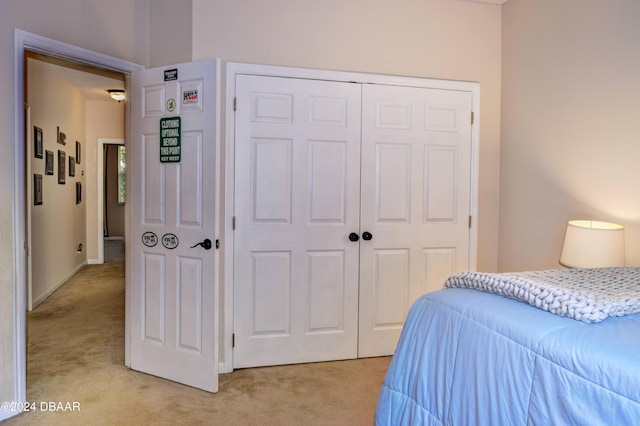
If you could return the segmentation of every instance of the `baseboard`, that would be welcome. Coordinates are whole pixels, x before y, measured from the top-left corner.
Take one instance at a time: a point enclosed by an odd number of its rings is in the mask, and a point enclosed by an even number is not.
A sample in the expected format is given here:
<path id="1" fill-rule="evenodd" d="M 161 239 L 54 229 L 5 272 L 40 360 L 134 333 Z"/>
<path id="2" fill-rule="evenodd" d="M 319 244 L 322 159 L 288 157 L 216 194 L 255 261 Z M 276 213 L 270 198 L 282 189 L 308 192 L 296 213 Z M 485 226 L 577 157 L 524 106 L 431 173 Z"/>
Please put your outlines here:
<path id="1" fill-rule="evenodd" d="M 19 413 L 20 415 L 22 411 L 15 410 L 15 411 L 4 410 L 0 410 L 0 422 L 1 422 L 14 416 L 17 416 Z M 17 402 L 16 400 L 16 405 L 18 405 Z"/>
<path id="2" fill-rule="evenodd" d="M 110 236 L 108 237 L 104 237 L 103 239 L 104 241 L 113 240 L 124 240 L 124 236 Z"/>
<path id="3" fill-rule="evenodd" d="M 36 308 L 37 306 L 43 302 L 52 294 L 87 265 L 87 262 L 85 261 L 74 269 L 55 285 L 50 289 L 42 295 L 33 300 L 32 310 Z"/>
<path id="4" fill-rule="evenodd" d="M 102 262 L 98 259 L 88 259 L 87 262 L 88 266 L 89 265 L 103 264 L 105 262 Z"/>
<path id="5" fill-rule="evenodd" d="M 13 411 L 6 410 L 0 410 L 0 422 L 1 422 L 12 417 L 16 416 L 22 412 L 17 410 Z M 16 405 L 18 405 L 17 401 L 16 400 Z M 26 403 L 22 405 L 27 405 Z"/>
<path id="6" fill-rule="evenodd" d="M 219 362 L 219 367 L 218 373 L 221 374 L 226 374 L 231 373 L 233 372 L 233 368 L 230 364 L 228 367 L 227 363 L 223 362 Z"/>

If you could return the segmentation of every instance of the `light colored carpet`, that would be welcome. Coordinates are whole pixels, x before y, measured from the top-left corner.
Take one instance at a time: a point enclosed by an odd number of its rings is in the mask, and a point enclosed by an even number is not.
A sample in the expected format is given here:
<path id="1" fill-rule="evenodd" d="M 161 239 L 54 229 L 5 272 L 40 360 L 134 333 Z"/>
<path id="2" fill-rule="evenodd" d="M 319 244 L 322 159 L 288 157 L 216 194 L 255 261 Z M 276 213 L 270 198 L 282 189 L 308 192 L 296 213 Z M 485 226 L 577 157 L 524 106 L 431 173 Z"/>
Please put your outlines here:
<path id="1" fill-rule="evenodd" d="M 104 249 L 104 263 L 123 263 L 125 260 L 125 243 L 123 239 L 109 239 L 105 238 L 103 245 Z"/>
<path id="2" fill-rule="evenodd" d="M 136 424 L 173 425 L 178 424 L 199 425 L 372 425 L 377 396 L 391 357 L 238 370 L 220 377 L 220 392 L 212 394 L 127 369 L 124 365 L 124 262 L 87 266 L 28 316 L 27 399 L 36 403 L 37 411 L 24 413 L 6 421 L 6 425 L 121 425 Z M 80 412 L 41 411 L 43 402 L 80 404 Z"/>

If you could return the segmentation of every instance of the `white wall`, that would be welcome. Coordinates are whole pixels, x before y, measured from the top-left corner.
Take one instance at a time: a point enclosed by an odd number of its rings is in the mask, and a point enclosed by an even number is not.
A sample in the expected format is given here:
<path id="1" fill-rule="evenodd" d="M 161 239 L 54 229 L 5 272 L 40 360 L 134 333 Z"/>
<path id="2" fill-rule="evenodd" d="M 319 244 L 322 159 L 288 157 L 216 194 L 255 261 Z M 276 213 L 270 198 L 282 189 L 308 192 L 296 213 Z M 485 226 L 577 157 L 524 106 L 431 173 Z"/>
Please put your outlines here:
<path id="1" fill-rule="evenodd" d="M 192 0 L 153 0 L 150 4 L 150 67 L 154 67 L 192 61 Z"/>
<path id="2" fill-rule="evenodd" d="M 497 269 L 500 127 L 501 41 L 501 10 L 499 6 L 453 0 L 400 0 L 396 1 L 342 0 L 273 0 L 269 1 L 249 0 L 224 1 L 218 0 L 193 0 L 193 60 L 215 56 L 231 61 L 448 79 L 481 82 L 480 163 L 478 269 L 491 271 Z"/>
<path id="3" fill-rule="evenodd" d="M 14 336 L 16 332 L 16 319 L 24 313 L 13 311 L 16 298 L 15 286 L 17 278 L 23 272 L 18 270 L 17 256 L 23 244 L 15 244 L 14 214 L 18 211 L 13 203 L 15 180 L 14 147 L 14 132 L 16 128 L 14 109 L 14 28 L 20 29 L 144 65 L 148 64 L 149 50 L 149 0 L 111 0 L 107 1 L 59 0 L 53 2 L 37 0 L 2 0 L 0 19 L 0 73 L 3 77 L 0 81 L 0 146 L 3 154 L 0 158 L 0 255 L 0 401 L 15 400 L 20 389 L 14 388 L 15 379 L 16 351 Z"/>
<path id="4" fill-rule="evenodd" d="M 640 198 L 638 194 L 640 148 L 638 127 L 640 83 L 638 72 L 640 68 L 640 2 L 633 0 L 594 1 L 589 0 L 512 0 L 503 7 L 503 54 L 500 240 L 499 270 L 506 271 L 557 268 L 566 222 L 571 219 L 591 219 L 617 222 L 626 226 L 627 260 L 628 265 L 640 265 Z"/>
<path id="5" fill-rule="evenodd" d="M 98 198 L 103 195 L 97 184 L 97 160 L 98 138 L 117 139 L 124 139 L 125 120 L 124 104 L 109 99 L 105 101 L 93 100 L 86 101 L 86 148 L 84 158 L 85 163 L 87 191 L 86 189 L 87 229 L 87 260 L 94 261 L 98 259 L 98 247 L 97 242 L 102 225 L 98 223 Z"/>
<path id="6" fill-rule="evenodd" d="M 43 132 L 43 153 L 45 158 L 39 159 L 31 155 L 29 159 L 32 171 L 30 179 L 34 173 L 42 175 L 43 191 L 43 205 L 35 205 L 30 198 L 32 233 L 31 241 L 32 269 L 32 297 L 34 308 L 61 285 L 86 263 L 86 250 L 85 203 L 76 204 L 76 182 L 81 183 L 86 189 L 82 163 L 75 166 L 75 176 L 70 176 L 69 157 L 76 158 L 76 141 L 84 142 L 85 130 L 85 100 L 81 93 L 67 81 L 56 66 L 41 61 L 28 59 L 28 102 L 31 113 L 31 125 L 40 127 Z M 65 184 L 58 183 L 59 151 L 65 152 L 64 170 Z M 45 175 L 46 151 L 53 151 L 54 175 Z M 66 144 L 57 143 L 57 126 L 66 136 Z M 76 248 L 82 243 L 83 250 L 78 253 Z"/>

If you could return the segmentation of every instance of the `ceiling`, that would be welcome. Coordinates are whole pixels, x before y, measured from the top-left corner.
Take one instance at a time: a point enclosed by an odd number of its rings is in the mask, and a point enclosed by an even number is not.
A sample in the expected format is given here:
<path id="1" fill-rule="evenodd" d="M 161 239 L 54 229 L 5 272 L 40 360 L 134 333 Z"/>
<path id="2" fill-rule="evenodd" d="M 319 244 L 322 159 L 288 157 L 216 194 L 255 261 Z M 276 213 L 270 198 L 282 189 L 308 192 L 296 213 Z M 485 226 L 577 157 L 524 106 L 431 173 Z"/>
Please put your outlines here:
<path id="1" fill-rule="evenodd" d="M 75 88 L 79 90 L 86 100 L 111 100 L 106 90 L 113 89 L 125 89 L 124 81 L 111 78 L 87 72 L 64 67 L 58 67 L 61 73 Z"/>
<path id="2" fill-rule="evenodd" d="M 110 89 L 125 89 L 124 74 L 91 66 L 39 53 L 27 51 L 27 58 L 30 60 L 37 60 L 45 63 L 52 68 L 64 78 L 82 94 L 86 100 L 111 100 L 107 92 Z"/>
<path id="3" fill-rule="evenodd" d="M 503 5 L 503 4 L 508 2 L 510 0 L 461 0 L 464 1 L 475 3 L 479 3 L 497 5 Z"/>

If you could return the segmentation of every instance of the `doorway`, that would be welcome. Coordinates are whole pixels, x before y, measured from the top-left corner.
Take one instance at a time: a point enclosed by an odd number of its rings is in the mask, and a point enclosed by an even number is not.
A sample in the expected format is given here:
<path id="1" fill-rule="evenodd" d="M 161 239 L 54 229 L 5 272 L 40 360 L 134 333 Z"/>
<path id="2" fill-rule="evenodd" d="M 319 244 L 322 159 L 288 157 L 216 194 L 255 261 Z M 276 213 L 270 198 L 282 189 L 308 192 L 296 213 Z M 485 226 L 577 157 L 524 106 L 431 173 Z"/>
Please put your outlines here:
<path id="1" fill-rule="evenodd" d="M 125 195 L 126 181 L 123 182 L 126 163 L 120 164 L 121 156 L 125 156 L 125 139 L 98 138 L 97 152 L 97 194 L 102 194 L 97 200 L 97 218 L 96 222 L 97 248 L 97 259 L 96 263 L 100 264 L 109 260 L 109 253 L 108 248 L 124 244 L 125 226 Z"/>
<path id="2" fill-rule="evenodd" d="M 96 135 L 109 131 L 124 143 L 124 104 L 114 101 L 107 92 L 108 88 L 124 89 L 124 75 L 62 60 L 48 55 L 27 52 L 25 98 L 29 107 L 27 138 L 33 141 L 26 144 L 28 172 L 25 183 L 29 193 L 27 206 L 28 264 L 29 310 L 33 309 L 88 264 L 102 262 L 98 255 L 102 248 L 102 233 L 94 223 L 101 213 L 99 207 L 103 198 L 102 191 L 96 191 L 96 182 L 103 180 L 96 162 Z M 124 204 L 119 206 L 120 214 L 116 221 L 119 238 L 124 238 Z"/>
<path id="3" fill-rule="evenodd" d="M 117 72 L 125 75 L 125 87 L 127 86 L 128 76 L 132 71 L 143 69 L 143 66 L 94 52 L 24 31 L 15 29 L 14 58 L 15 69 L 14 78 L 15 95 L 14 100 L 14 116 L 15 122 L 13 138 L 14 142 L 15 170 L 14 176 L 15 186 L 12 200 L 15 207 L 13 226 L 15 238 L 14 244 L 16 259 L 16 276 L 14 282 L 14 310 L 16 314 L 15 331 L 16 353 L 13 366 L 14 378 L 15 400 L 26 400 L 26 319 L 28 270 L 27 269 L 27 253 L 29 249 L 27 237 L 27 204 L 34 202 L 26 197 L 27 192 L 26 165 L 27 159 L 25 147 L 26 132 L 31 130 L 26 128 L 24 109 L 26 99 L 23 89 L 26 83 L 25 62 L 28 51 L 47 55 L 57 58 L 62 58 L 73 63 L 79 63 Z"/>

